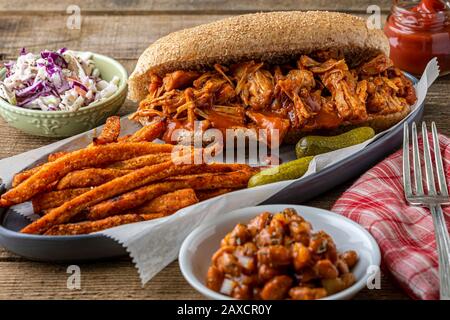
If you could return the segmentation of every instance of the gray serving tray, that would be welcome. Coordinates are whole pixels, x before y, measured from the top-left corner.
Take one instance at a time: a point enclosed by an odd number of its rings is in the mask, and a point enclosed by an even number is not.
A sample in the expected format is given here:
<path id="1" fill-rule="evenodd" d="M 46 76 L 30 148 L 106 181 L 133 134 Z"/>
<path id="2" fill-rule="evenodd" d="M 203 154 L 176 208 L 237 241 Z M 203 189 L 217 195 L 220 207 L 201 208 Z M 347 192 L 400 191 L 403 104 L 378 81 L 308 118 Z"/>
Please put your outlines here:
<path id="1" fill-rule="evenodd" d="M 95 234 L 72 236 L 45 236 L 24 234 L 17 232 L 31 222 L 13 210 L 0 208 L 0 245 L 17 254 L 32 260 L 42 261 L 65 262 L 95 260 L 122 256 L 127 254 L 126 249 L 114 240 L 100 234 Z M 281 203 L 298 204 L 306 201 L 366 171 L 383 158 L 397 149 L 401 144 L 403 137 L 403 126 L 398 126 L 370 144 L 362 150 L 330 167 L 290 185 L 264 202 L 264 204 L 272 204 Z M 405 120 L 410 125 L 421 120 L 424 109 L 423 103 Z M 408 78 L 417 84 L 417 79 L 407 74 Z M 4 193 L 4 187 L 0 192 Z"/>

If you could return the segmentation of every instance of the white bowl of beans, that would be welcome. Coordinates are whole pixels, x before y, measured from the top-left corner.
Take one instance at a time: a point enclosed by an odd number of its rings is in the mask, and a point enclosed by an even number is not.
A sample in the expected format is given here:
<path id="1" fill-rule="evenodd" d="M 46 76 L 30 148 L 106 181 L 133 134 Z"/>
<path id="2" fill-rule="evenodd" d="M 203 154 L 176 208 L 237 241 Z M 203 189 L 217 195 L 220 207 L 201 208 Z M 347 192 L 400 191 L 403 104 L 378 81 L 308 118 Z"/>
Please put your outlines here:
<path id="1" fill-rule="evenodd" d="M 304 206 L 288 205 L 267 205 L 240 209 L 226 214 L 221 218 L 211 223 L 200 226 L 185 239 L 180 250 L 179 261 L 181 272 L 191 286 L 206 297 L 212 299 L 239 299 L 272 300 L 283 299 L 298 300 L 327 299 L 331 300 L 350 299 L 358 292 L 372 283 L 379 273 L 380 255 L 379 247 L 371 235 L 361 226 L 349 219 L 326 210 Z"/>

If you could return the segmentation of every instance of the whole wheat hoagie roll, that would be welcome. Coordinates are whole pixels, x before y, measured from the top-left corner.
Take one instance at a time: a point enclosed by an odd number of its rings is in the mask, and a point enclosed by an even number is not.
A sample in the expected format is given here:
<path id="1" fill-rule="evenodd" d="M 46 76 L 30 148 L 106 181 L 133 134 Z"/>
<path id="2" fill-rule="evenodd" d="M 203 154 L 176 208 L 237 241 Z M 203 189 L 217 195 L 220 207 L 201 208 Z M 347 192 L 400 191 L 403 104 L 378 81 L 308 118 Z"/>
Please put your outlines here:
<path id="1" fill-rule="evenodd" d="M 129 79 L 129 99 L 136 101 L 144 99 L 148 92 L 149 78 L 149 72 L 155 73 L 162 76 L 166 73 L 181 69 L 201 69 L 209 67 L 216 63 L 225 64 L 247 60 L 259 60 L 273 62 L 281 62 L 294 56 L 302 54 L 307 54 L 319 50 L 337 50 L 343 52 L 347 62 L 357 63 L 362 59 L 381 53 L 389 55 L 389 43 L 382 31 L 377 29 L 368 29 L 365 21 L 358 17 L 343 13 L 319 11 L 302 12 L 298 11 L 248 14 L 229 18 L 172 33 L 158 40 L 149 46 L 140 57 L 134 70 Z"/>

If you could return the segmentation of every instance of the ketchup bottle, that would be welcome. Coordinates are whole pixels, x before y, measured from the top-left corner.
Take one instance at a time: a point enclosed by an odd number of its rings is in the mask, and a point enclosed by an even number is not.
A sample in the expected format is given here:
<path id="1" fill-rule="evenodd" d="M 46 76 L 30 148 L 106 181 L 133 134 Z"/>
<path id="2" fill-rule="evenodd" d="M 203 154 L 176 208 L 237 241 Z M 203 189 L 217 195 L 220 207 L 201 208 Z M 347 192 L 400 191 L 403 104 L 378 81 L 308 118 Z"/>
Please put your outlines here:
<path id="1" fill-rule="evenodd" d="M 450 73 L 450 5 L 448 1 L 438 0 L 428 0 L 414 1 L 408 0 L 406 1 L 394 1 L 391 11 L 384 28 L 385 33 L 389 39 L 390 45 L 390 57 L 399 68 L 417 76 L 422 74 L 427 64 L 433 57 L 437 57 L 440 68 L 440 75 L 444 75 Z"/>

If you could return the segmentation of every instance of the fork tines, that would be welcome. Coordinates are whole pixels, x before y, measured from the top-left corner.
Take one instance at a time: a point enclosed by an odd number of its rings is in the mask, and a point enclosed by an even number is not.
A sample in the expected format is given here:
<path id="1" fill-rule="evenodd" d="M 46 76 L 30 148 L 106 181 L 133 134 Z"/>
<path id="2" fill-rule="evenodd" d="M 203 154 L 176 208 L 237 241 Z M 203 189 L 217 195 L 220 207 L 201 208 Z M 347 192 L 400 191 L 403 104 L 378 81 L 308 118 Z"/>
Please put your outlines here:
<path id="1" fill-rule="evenodd" d="M 433 166 L 430 145 L 428 139 L 428 134 L 426 124 L 424 121 L 422 124 L 423 154 L 426 182 L 427 187 L 425 192 L 422 179 L 421 159 L 419 150 L 417 128 L 415 123 L 412 124 L 412 150 L 413 162 L 414 184 L 414 191 L 412 187 L 409 148 L 409 130 L 407 122 L 404 125 L 403 157 L 403 175 L 405 195 L 407 200 L 412 204 L 426 205 L 435 203 L 440 204 L 449 203 L 447 186 L 441 153 L 439 145 L 439 140 L 436 126 L 434 122 L 432 124 L 432 140 L 434 152 L 435 168 Z M 438 184 L 436 189 L 435 170 Z"/>

